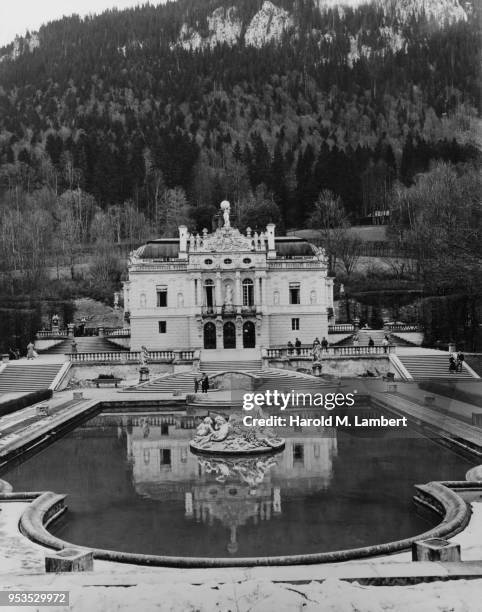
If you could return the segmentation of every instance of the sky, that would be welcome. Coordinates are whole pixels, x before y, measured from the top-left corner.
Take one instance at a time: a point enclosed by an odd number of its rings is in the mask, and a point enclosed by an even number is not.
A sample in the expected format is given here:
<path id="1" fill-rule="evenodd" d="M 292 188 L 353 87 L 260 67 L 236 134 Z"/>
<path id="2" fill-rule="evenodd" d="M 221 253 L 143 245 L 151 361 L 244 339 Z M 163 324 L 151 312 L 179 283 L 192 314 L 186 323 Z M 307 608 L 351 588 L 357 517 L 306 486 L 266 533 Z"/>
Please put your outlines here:
<path id="1" fill-rule="evenodd" d="M 147 3 L 147 0 L 11 0 L 0 0 L 0 47 L 10 43 L 17 34 L 24 35 L 27 30 L 34 31 L 38 30 L 42 24 L 74 13 L 84 16 L 93 13 L 100 13 L 107 9 L 116 7 L 120 9 L 131 7 L 140 4 Z M 159 4 L 161 0 L 151 0 L 151 4 Z"/>

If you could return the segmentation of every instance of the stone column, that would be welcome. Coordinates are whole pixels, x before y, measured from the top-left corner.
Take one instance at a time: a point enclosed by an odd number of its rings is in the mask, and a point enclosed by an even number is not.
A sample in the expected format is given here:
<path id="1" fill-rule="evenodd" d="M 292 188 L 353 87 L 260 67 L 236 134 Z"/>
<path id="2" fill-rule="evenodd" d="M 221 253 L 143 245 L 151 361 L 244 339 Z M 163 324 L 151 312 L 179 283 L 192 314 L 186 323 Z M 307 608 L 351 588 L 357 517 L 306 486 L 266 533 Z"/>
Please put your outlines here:
<path id="1" fill-rule="evenodd" d="M 261 290 L 260 303 L 263 308 L 266 304 L 266 289 L 267 291 L 266 282 L 266 272 L 264 271 L 260 273 L 261 285 Z"/>
<path id="2" fill-rule="evenodd" d="M 259 288 L 259 280 L 260 276 L 259 272 L 255 272 L 254 287 L 254 302 L 255 306 L 259 306 L 261 302 L 261 298 Z"/>
<path id="3" fill-rule="evenodd" d="M 241 283 L 241 274 L 239 270 L 236 270 L 235 277 L 235 301 L 236 309 L 238 310 L 242 305 Z"/>

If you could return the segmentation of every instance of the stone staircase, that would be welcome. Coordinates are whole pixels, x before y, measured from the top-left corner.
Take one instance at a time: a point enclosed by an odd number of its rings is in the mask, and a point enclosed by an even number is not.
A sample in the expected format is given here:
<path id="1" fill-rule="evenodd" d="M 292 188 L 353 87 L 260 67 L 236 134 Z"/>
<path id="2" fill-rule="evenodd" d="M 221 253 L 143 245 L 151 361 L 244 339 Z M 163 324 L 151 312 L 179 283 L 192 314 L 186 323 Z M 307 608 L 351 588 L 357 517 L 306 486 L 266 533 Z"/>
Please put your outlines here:
<path id="1" fill-rule="evenodd" d="M 200 366 L 201 372 L 207 372 L 205 373 L 224 371 L 237 371 L 260 372 L 262 367 L 261 359 L 259 360 L 254 360 L 210 361 L 201 361 Z"/>
<path id="2" fill-rule="evenodd" d="M 114 352 L 129 351 L 127 349 L 112 343 L 107 339 L 103 337 L 93 336 L 87 336 L 83 337 L 76 337 L 77 351 L 79 353 L 102 352 Z M 67 354 L 72 352 L 72 339 L 69 338 L 50 348 L 39 352 L 42 354 L 46 354 L 50 355 L 55 354 Z"/>
<path id="3" fill-rule="evenodd" d="M 194 382 L 195 378 L 200 379 L 202 375 L 198 372 L 187 371 L 178 373 L 170 374 L 158 378 L 131 389 L 126 389 L 125 392 L 148 393 L 168 393 L 172 394 L 174 391 L 178 391 L 183 394 L 194 393 Z"/>
<path id="4" fill-rule="evenodd" d="M 266 390 L 278 390 L 282 392 L 310 390 L 319 390 L 323 388 L 336 386 L 336 383 L 328 383 L 322 379 L 302 374 L 297 372 L 279 369 L 270 369 L 257 373 L 260 379 L 255 388 L 256 392 L 262 392 Z"/>
<path id="5" fill-rule="evenodd" d="M 413 378 L 414 380 L 433 379 L 443 379 L 450 380 L 471 379 L 476 378 L 469 369 L 464 366 L 462 371 L 450 375 L 449 368 L 449 353 L 440 353 L 435 352 L 413 355 L 405 355 L 401 354 L 397 355 L 400 361 Z"/>
<path id="6" fill-rule="evenodd" d="M 41 363 L 8 363 L 4 369 L 0 373 L 0 395 L 5 393 L 34 391 L 44 389 L 48 389 L 60 371 L 64 364 L 62 363 L 54 363 L 42 364 Z"/>

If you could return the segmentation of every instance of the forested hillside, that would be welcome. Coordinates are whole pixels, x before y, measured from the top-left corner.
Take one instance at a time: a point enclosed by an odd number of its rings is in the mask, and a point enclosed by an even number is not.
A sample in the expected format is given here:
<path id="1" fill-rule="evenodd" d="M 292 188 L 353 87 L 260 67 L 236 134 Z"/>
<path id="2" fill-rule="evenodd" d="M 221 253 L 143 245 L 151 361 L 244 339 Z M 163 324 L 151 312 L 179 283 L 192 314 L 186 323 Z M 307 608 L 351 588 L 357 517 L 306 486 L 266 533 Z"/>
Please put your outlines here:
<path id="1" fill-rule="evenodd" d="M 389 9 L 376 2 L 351 9 L 305 0 L 277 2 L 279 9 L 289 13 L 289 23 L 275 38 L 261 25 L 252 45 L 242 39 L 257 13 L 271 4 L 245 0 L 230 9 L 225 2 L 202 0 L 181 1 L 157 7 L 149 6 L 121 12 L 112 11 L 83 21 L 73 16 L 50 24 L 4 50 L 0 70 L 0 151 L 2 189 L 17 185 L 29 192 L 47 184 L 59 191 L 81 187 L 103 208 L 129 201 L 161 230 L 166 230 L 165 189 L 183 188 L 170 195 L 179 211 L 199 227 L 208 224 L 213 208 L 224 196 L 239 205 L 253 200 L 271 211 L 289 226 L 302 226 L 310 216 L 317 193 L 326 188 L 340 196 L 353 220 L 366 215 L 370 210 L 385 207 L 390 188 L 396 177 L 409 184 L 416 173 L 427 170 L 432 158 L 457 162 L 473 159 L 477 152 L 469 137 L 476 118 L 480 83 L 477 63 L 478 33 L 476 16 L 469 11 L 464 19 L 437 21 L 425 12 L 400 15 L 397 1 Z M 211 38 L 207 44 L 186 35 L 193 30 Z M 240 39 L 233 41 L 231 23 L 241 22 Z M 213 13 L 224 20 L 223 28 L 209 20 Z"/>

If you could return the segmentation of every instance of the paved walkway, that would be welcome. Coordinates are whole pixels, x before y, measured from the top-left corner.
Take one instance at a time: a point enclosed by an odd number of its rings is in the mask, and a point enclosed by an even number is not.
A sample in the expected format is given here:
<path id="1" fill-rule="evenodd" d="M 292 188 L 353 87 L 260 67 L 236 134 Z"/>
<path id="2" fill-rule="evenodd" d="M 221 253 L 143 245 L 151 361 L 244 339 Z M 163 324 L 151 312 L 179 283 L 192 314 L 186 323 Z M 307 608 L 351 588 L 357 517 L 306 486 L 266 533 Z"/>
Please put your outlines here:
<path id="1" fill-rule="evenodd" d="M 166 610 L 183 612 L 190 610 L 210 612 L 214 610 L 236 610 L 240 612 L 275 612 L 301 610 L 342 612 L 354 610 L 404 612 L 411 610 L 442 612 L 448 609 L 480 612 L 479 602 L 482 594 L 482 550 L 482 503 L 472 503 L 473 515 L 466 530 L 451 539 L 461 545 L 463 563 L 444 564 L 436 563 L 412 563 L 408 552 L 369 560 L 332 564 L 277 567 L 198 569 L 151 568 L 94 560 L 94 572 L 75 574 L 44 574 L 44 558 L 48 550 L 28 540 L 18 530 L 19 517 L 28 504 L 24 502 L 0 502 L 0 583 L 5 590 L 67 590 L 71 596 L 71 610 L 76 612 L 98 610 Z M 438 579 L 456 578 L 457 582 L 416 583 Z M 396 585 L 400 583 L 417 585 L 401 587 L 365 586 L 371 584 Z"/>

